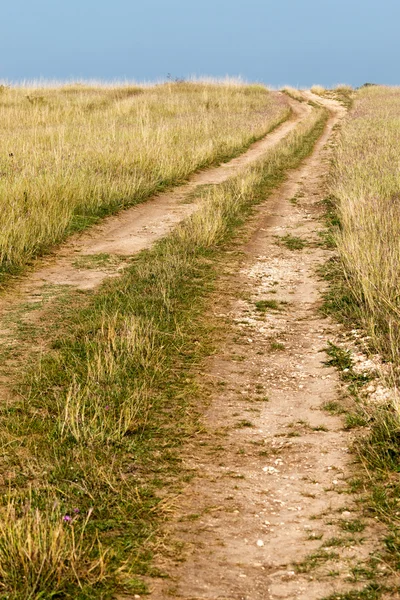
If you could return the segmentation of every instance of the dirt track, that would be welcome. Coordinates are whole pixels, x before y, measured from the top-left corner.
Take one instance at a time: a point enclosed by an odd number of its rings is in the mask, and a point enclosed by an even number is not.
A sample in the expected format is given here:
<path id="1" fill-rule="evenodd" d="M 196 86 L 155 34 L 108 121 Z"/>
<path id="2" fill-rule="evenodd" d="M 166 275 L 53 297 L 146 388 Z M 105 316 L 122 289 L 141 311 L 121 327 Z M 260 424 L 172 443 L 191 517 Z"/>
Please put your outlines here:
<path id="1" fill-rule="evenodd" d="M 335 373 L 324 366 L 324 348 L 335 333 L 335 326 L 320 317 L 318 310 L 323 284 L 316 275 L 316 268 L 325 261 L 328 251 L 320 247 L 318 232 L 321 228 L 319 202 L 324 196 L 324 182 L 330 150 L 325 145 L 343 111 L 336 103 L 324 102 L 332 109 L 330 121 L 313 154 L 259 210 L 249 229 L 253 231 L 238 273 L 235 266 L 221 288 L 221 299 L 216 301 L 215 311 L 229 333 L 218 354 L 209 361 L 207 380 L 213 398 L 205 420 L 208 433 L 186 450 L 185 463 L 197 473 L 193 483 L 188 486 L 168 527 L 168 537 L 184 541 L 185 562 L 173 561 L 160 565 L 171 577 L 166 580 L 150 580 L 154 600 L 172 598 L 222 600 L 316 599 L 353 586 L 348 580 L 352 567 L 372 553 L 380 534 L 372 522 L 362 532 L 352 531 L 351 525 L 359 517 L 352 497 L 342 493 L 353 470 L 348 449 L 350 433 L 343 431 L 341 419 L 321 411 L 321 405 L 338 398 L 338 382 Z M 308 105 L 291 102 L 296 116 L 231 162 L 195 175 L 188 184 L 108 219 L 62 246 L 53 256 L 38 262 L 38 267 L 0 298 L 0 327 L 4 346 L 13 344 L 18 323 L 38 319 L 47 302 L 63 290 L 93 289 L 108 277 L 119 275 L 124 259 L 153 244 L 198 207 L 188 200 L 196 186 L 222 182 L 282 139 L 309 110 Z M 289 234 L 302 238 L 308 243 L 303 250 L 291 251 L 278 238 Z M 6 361 L 0 393 L 5 399 L 13 365 Z M 276 300 L 278 309 L 261 309 L 265 300 Z M 309 569 L 308 554 L 317 553 L 316 568 Z M 97 263 L 94 257 L 107 254 L 116 260 Z M 332 539 L 341 539 L 343 544 L 333 548 Z M 328 552 L 337 552 L 340 557 L 325 557 Z"/>
<path id="2" fill-rule="evenodd" d="M 193 213 L 199 207 L 193 199 L 193 193 L 198 186 L 223 182 L 244 166 L 256 160 L 288 134 L 310 112 L 310 107 L 288 99 L 292 110 L 292 117 L 262 139 L 254 144 L 243 154 L 228 162 L 193 175 L 186 184 L 156 196 L 144 203 L 105 219 L 99 224 L 80 234 L 73 236 L 50 255 L 37 261 L 31 272 L 8 287 L 0 296 L 0 338 L 2 346 L 0 376 L 0 397 L 4 400 L 10 397 L 10 385 L 24 357 L 32 352 L 40 352 L 46 343 L 39 332 L 33 345 L 31 337 L 24 339 L 24 329 L 40 323 L 47 311 L 67 294 L 80 290 L 92 290 L 108 278 L 118 276 L 129 258 L 144 249 L 151 247 L 155 242 L 169 233 L 174 226 Z"/>
<path id="3" fill-rule="evenodd" d="M 190 199 L 197 186 L 221 183 L 235 174 L 238 170 L 256 160 L 287 135 L 310 110 L 310 106 L 289 100 L 294 115 L 271 133 L 252 145 L 247 151 L 238 157 L 217 167 L 208 169 L 193 175 L 187 184 L 153 197 L 144 203 L 123 211 L 116 215 L 103 220 L 100 224 L 91 228 L 82 234 L 74 236 L 49 258 L 40 261 L 32 274 L 24 279 L 16 291 L 26 295 L 37 295 L 42 285 L 69 285 L 79 289 L 91 289 L 96 287 L 113 273 L 110 265 L 105 269 L 92 264 L 87 268 L 75 266 L 79 259 L 95 255 L 106 254 L 129 257 L 146 248 L 150 247 L 154 242 L 163 237 L 178 223 L 194 212 L 198 206 Z"/>
<path id="4" fill-rule="evenodd" d="M 321 247 L 321 208 L 318 203 L 324 196 L 332 129 L 345 112 L 337 103 L 326 102 L 332 113 L 329 123 L 313 154 L 259 210 L 249 229 L 253 232 L 245 248 L 245 259 L 227 276 L 215 305 L 215 312 L 228 332 L 218 354 L 209 361 L 206 377 L 212 401 L 205 417 L 206 434 L 201 436 L 186 450 L 185 465 L 196 473 L 193 483 L 188 486 L 177 506 L 173 522 L 168 521 L 166 536 L 183 546 L 183 554 L 160 564 L 170 579 L 149 582 L 154 600 L 173 598 L 189 600 L 263 600 L 286 599 L 317 600 L 339 591 L 363 588 L 366 584 L 361 575 L 356 582 L 353 574 L 378 546 L 381 533 L 374 522 L 360 521 L 359 510 L 352 495 L 347 493 L 349 480 L 353 474 L 352 458 L 348 451 L 351 434 L 343 429 L 343 420 L 322 410 L 323 404 L 339 400 L 340 389 L 336 371 L 323 365 L 327 358 L 324 349 L 337 331 L 337 326 L 322 318 L 318 311 L 324 286 L 315 271 L 329 256 L 329 251 Z M 303 250 L 291 250 L 279 239 L 287 235 L 296 236 L 307 243 Z M 263 301 L 276 301 L 276 309 L 263 305 Z"/>

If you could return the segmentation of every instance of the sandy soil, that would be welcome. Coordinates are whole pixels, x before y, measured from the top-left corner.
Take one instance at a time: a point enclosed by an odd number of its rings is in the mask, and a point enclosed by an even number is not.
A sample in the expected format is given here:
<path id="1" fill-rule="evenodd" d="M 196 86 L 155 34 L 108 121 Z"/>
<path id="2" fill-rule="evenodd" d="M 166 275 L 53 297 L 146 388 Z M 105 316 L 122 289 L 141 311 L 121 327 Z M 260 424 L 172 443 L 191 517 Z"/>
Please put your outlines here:
<path id="1" fill-rule="evenodd" d="M 160 561 L 159 567 L 169 575 L 165 580 L 149 580 L 152 599 L 229 600 L 320 599 L 336 592 L 364 587 L 369 582 L 361 575 L 353 576 L 379 546 L 382 533 L 375 522 L 362 519 L 354 497 L 348 493 L 348 484 L 354 473 L 353 459 L 348 449 L 352 434 L 343 429 L 343 420 L 322 410 L 323 404 L 340 399 L 340 385 L 335 371 L 324 364 L 327 358 L 324 349 L 337 333 L 337 326 L 320 316 L 318 309 L 324 285 L 315 272 L 330 254 L 320 244 L 321 208 L 318 204 L 324 196 L 332 130 L 345 111 L 335 102 L 324 102 L 331 110 L 330 121 L 313 154 L 259 210 L 250 228 L 253 232 L 245 248 L 239 276 L 235 267 L 227 274 L 214 313 L 228 333 L 217 354 L 210 359 L 205 377 L 212 398 L 204 422 L 206 431 L 186 449 L 184 464 L 196 474 L 175 507 L 174 519 L 170 515 L 164 532 L 172 547 L 183 549 Z M 287 235 L 301 237 L 307 244 L 303 250 L 290 250 L 279 238 Z M 263 301 L 277 301 L 277 309 L 265 307 Z"/>

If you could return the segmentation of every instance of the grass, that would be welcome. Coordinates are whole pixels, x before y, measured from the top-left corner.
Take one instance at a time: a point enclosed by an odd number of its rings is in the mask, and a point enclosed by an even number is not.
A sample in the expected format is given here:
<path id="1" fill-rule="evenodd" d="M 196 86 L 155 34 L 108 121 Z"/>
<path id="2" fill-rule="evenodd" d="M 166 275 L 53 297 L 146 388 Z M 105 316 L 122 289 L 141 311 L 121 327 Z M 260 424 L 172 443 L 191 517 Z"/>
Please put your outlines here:
<path id="1" fill-rule="evenodd" d="M 286 86 L 282 89 L 283 93 L 284 93 L 293 99 L 299 102 L 306 102 L 306 100 L 302 94 L 300 90 L 297 89 L 290 86 Z"/>
<path id="2" fill-rule="evenodd" d="M 268 300 L 261 300 L 256 302 L 255 305 L 257 311 L 263 313 L 267 312 L 267 310 L 273 310 L 278 311 L 282 310 L 281 302 L 275 300 L 271 300 L 267 299 Z"/>
<path id="3" fill-rule="evenodd" d="M 323 86 L 317 85 L 312 86 L 311 91 L 315 94 L 322 97 L 335 100 L 340 102 L 348 109 L 352 107 L 354 95 L 354 91 L 351 85 L 343 84 L 338 84 L 335 88 L 329 89 L 324 88 Z"/>
<path id="4" fill-rule="evenodd" d="M 379 600 L 382 594 L 385 590 L 381 585 L 375 584 L 369 584 L 362 590 L 354 590 L 347 592 L 341 592 L 333 594 L 323 598 L 322 600 Z"/>
<path id="5" fill-rule="evenodd" d="M 48 593 L 44 583 L 34 584 L 38 561 L 50 566 L 45 581 L 56 581 L 51 593 L 79 600 L 114 597 L 116 593 L 142 594 L 147 590 L 141 576 L 159 575 L 152 565 L 152 555 L 163 542 L 156 537 L 160 524 L 184 481 L 189 477 L 179 458 L 179 450 L 183 442 L 200 431 L 201 393 L 195 377 L 203 357 L 212 351 L 212 335 L 203 315 L 221 264 L 228 259 L 232 237 L 256 204 L 262 201 L 311 150 L 323 130 L 327 116 L 325 111 L 315 111 L 300 126 L 260 161 L 243 170 L 240 175 L 218 186 L 201 190 L 201 209 L 153 248 L 139 254 L 118 279 L 108 281 L 77 310 L 71 301 L 55 318 L 68 322 L 68 333 L 56 334 L 40 362 L 26 372 L 18 386 L 19 396 L 12 405 L 3 405 L 0 429 L 0 469 L 4 481 L 3 510 L 0 514 L 0 584 L 4 598 L 39 600 Z M 39 559 L 27 562 L 29 592 L 20 580 L 25 568 L 24 536 L 17 533 L 21 530 L 31 532 L 30 543 Z M 8 578 L 1 576 L 1 556 L 10 556 L 14 566 Z M 61 559 L 53 560 L 53 541 L 61 531 L 66 541 L 60 545 Z M 16 527 L 9 528 L 9 512 L 17 506 Z M 79 569 L 74 567 L 76 556 L 79 560 Z"/>
<path id="6" fill-rule="evenodd" d="M 313 570 L 329 561 L 337 561 L 340 557 L 338 553 L 332 551 L 328 551 L 323 548 L 321 548 L 313 553 L 309 555 L 301 562 L 295 564 L 295 569 L 297 573 L 308 573 Z"/>
<path id="7" fill-rule="evenodd" d="M 123 263 L 126 262 L 127 258 L 116 255 L 111 255 L 107 253 L 100 253 L 102 254 L 89 255 L 85 255 L 78 258 L 73 262 L 73 266 L 77 269 L 97 269 L 112 270 L 119 266 Z"/>
<path id="8" fill-rule="evenodd" d="M 279 243 L 285 245 L 288 249 L 293 251 L 296 250 L 302 250 L 307 244 L 307 242 L 301 238 L 296 236 L 292 236 L 291 234 L 287 234 L 287 235 L 279 237 Z"/>
<path id="9" fill-rule="evenodd" d="M 273 351 L 283 351 L 285 350 L 285 346 L 283 343 L 273 340 L 270 343 L 270 350 Z"/>
<path id="10" fill-rule="evenodd" d="M 365 524 L 361 521 L 358 519 L 354 519 L 356 520 L 350 520 L 342 521 L 340 522 L 340 526 L 342 530 L 350 533 L 359 533 L 365 530 Z"/>
<path id="11" fill-rule="evenodd" d="M 371 339 L 371 346 L 389 360 L 398 365 L 400 358 L 400 287 L 398 275 L 400 264 L 400 248 L 397 242 L 400 232 L 400 214 L 398 208 L 398 195 L 400 187 L 400 176 L 397 167 L 399 152 L 397 143 L 400 96 L 398 88 L 366 87 L 357 93 L 355 104 L 342 130 L 336 153 L 332 174 L 331 192 L 336 199 L 336 209 L 341 226 L 336 232 L 336 240 L 350 300 L 359 307 L 358 318 Z"/>
<path id="12" fill-rule="evenodd" d="M 70 233 L 87 227 L 106 215 L 142 201 L 156 192 L 183 181 L 194 171 L 235 156 L 288 117 L 290 110 L 284 99 L 260 85 L 177 82 L 143 87 L 128 85 L 99 87 L 80 84 L 41 88 L 17 87 L 2 87 L 0 93 L 0 226 L 2 233 L 0 244 L 0 272 L 16 272 L 32 257 L 44 251 Z"/>
<path id="13" fill-rule="evenodd" d="M 332 168 L 331 195 L 327 202 L 329 228 L 338 251 L 338 258 L 330 259 L 324 274 L 330 283 L 330 289 L 326 297 L 325 310 L 339 319 L 350 329 L 356 327 L 363 332 L 371 352 L 379 353 L 386 364 L 389 385 L 398 386 L 400 327 L 398 303 L 400 296 L 398 275 L 400 264 L 400 256 L 398 242 L 400 227 L 397 199 L 400 182 L 398 170 L 396 166 L 399 154 L 397 140 L 399 121 L 400 94 L 397 88 L 366 86 L 357 92 L 352 109 L 342 128 Z M 364 427 L 353 445 L 362 466 L 356 490 L 362 493 L 366 512 L 383 522 L 387 529 L 383 558 L 393 571 L 400 571 L 400 527 L 398 498 L 400 494 L 398 475 L 400 471 L 400 413 L 396 395 L 380 404 L 374 404 L 364 397 L 362 377 L 354 373 L 350 352 L 331 348 L 331 363 L 338 367 L 356 402 L 356 410 L 345 413 L 346 428 Z M 374 589 L 358 597 L 379 598 L 381 593 Z"/>

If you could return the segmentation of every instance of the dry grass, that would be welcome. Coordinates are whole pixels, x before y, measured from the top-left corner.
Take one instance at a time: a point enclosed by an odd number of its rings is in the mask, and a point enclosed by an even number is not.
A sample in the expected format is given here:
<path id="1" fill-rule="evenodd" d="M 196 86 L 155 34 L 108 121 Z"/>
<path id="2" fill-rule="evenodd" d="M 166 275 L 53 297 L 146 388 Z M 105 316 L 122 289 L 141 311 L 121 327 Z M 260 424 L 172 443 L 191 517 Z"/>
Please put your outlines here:
<path id="1" fill-rule="evenodd" d="M 352 86 L 348 84 L 342 83 L 340 83 L 335 86 L 334 91 L 339 92 L 345 93 L 349 93 L 354 91 Z"/>
<path id="2" fill-rule="evenodd" d="M 46 513 L 33 508 L 28 504 L 21 506 L 10 498 L 8 503 L 2 511 L 0 521 L 0 588 L 6 595 L 1 597 L 35 600 L 41 598 L 59 596 L 74 580 L 79 587 L 82 574 L 94 584 L 103 578 L 105 563 L 105 554 L 100 550 L 96 560 L 90 560 L 93 542 L 89 547 L 84 539 L 86 527 L 90 517 L 90 513 L 85 517 L 78 515 L 63 515 L 55 502 Z M 78 520 L 83 521 L 76 527 Z"/>
<path id="3" fill-rule="evenodd" d="M 326 90 L 327 89 L 322 86 L 317 84 L 311 87 L 311 92 L 317 95 L 321 95 L 322 96 L 325 94 Z"/>
<path id="4" fill-rule="evenodd" d="M 347 278 L 360 309 L 360 317 L 371 338 L 372 345 L 388 358 L 399 364 L 400 356 L 400 177 L 399 163 L 400 90 L 396 88 L 370 87 L 358 92 L 354 107 L 344 125 L 334 165 L 332 191 L 338 200 L 338 208 L 342 229 L 337 236 L 337 242 Z"/>
<path id="5" fill-rule="evenodd" d="M 281 90 L 285 93 L 290 97 L 300 102 L 304 102 L 305 101 L 303 96 L 300 90 L 297 89 L 290 86 L 286 86 Z"/>
<path id="6" fill-rule="evenodd" d="M 2 234 L 0 241 L 0 270 L 20 267 L 32 256 L 60 240 L 69 232 L 86 226 L 100 216 L 141 201 L 156 191 L 185 179 L 193 171 L 236 154 L 288 116 L 289 110 L 283 98 L 258 85 L 203 83 L 172 83 L 143 87 L 127 85 L 122 86 L 95 87 L 82 84 L 37 88 L 0 86 L 0 227 Z"/>

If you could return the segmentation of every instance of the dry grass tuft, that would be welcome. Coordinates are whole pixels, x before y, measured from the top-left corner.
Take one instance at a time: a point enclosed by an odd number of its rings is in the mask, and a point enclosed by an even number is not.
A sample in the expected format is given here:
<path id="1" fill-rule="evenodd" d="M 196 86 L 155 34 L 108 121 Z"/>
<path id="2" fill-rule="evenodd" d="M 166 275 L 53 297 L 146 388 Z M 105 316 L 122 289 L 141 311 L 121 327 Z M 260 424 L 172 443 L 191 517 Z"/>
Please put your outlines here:
<path id="1" fill-rule="evenodd" d="M 323 96 L 326 92 L 326 88 L 320 85 L 313 85 L 311 88 L 311 92 L 317 95 L 319 95 Z"/>
<path id="2" fill-rule="evenodd" d="M 73 516 L 62 514 L 56 503 L 41 511 L 28 505 L 21 507 L 11 500 L 0 514 L 0 587 L 7 597 L 36 599 L 55 596 L 63 592 L 73 580 L 79 585 L 82 577 L 94 584 L 104 578 L 105 556 L 102 551 L 94 562 L 90 560 L 91 549 L 84 538 L 85 530 L 90 517 L 90 512 L 77 527 L 80 515 Z"/>

